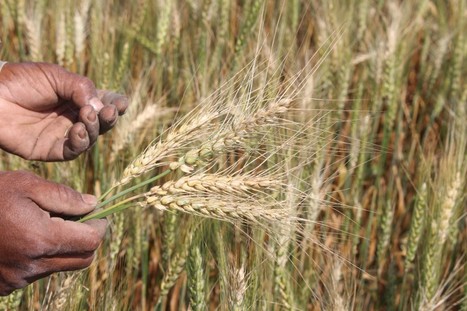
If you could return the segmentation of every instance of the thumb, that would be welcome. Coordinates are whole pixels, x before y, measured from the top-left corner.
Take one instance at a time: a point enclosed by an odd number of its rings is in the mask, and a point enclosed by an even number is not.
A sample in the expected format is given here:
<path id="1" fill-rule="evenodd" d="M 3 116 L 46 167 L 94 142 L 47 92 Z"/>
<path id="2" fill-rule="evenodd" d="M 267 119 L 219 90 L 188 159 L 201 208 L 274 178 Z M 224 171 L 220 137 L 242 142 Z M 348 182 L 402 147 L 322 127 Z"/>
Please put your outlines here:
<path id="1" fill-rule="evenodd" d="M 24 191 L 30 199 L 38 205 L 41 209 L 54 214 L 68 216 L 77 216 L 86 214 L 94 210 L 97 204 L 97 199 L 95 196 L 87 194 L 82 194 L 65 185 L 49 181 L 28 172 L 21 172 L 24 181 L 23 183 Z"/>

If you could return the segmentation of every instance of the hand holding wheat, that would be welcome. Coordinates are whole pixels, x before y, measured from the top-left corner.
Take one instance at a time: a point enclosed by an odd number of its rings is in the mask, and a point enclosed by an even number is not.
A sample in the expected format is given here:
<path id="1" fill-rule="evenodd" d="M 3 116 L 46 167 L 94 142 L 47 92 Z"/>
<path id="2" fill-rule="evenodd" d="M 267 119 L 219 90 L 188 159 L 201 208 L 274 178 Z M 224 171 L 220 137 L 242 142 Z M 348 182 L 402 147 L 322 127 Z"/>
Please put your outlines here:
<path id="1" fill-rule="evenodd" d="M 94 209 L 96 201 L 95 197 L 88 195 L 82 195 L 68 187 L 47 181 L 28 172 L 1 172 L 0 177 L 0 213 L 0 295 L 5 295 L 10 293 L 15 289 L 23 287 L 54 272 L 86 268 L 92 261 L 94 257 L 94 252 L 100 244 L 106 230 L 107 220 L 93 220 L 84 224 L 80 224 L 73 221 L 64 220 L 64 218 L 86 214 Z"/>
<path id="2" fill-rule="evenodd" d="M 90 79 L 68 72 L 59 66 L 42 63 L 5 64 L 0 73 L 0 148 L 30 160 L 54 161 L 71 160 L 90 148 L 96 141 L 99 134 L 103 134 L 114 126 L 119 116 L 125 112 L 128 104 L 125 97 L 111 92 L 97 91 Z M 89 266 L 93 259 L 95 251 L 104 237 L 107 222 L 103 220 L 94 220 L 81 224 L 68 219 L 89 213 L 95 208 L 97 201 L 93 195 L 83 195 L 65 186 L 47 181 L 32 174 L 24 172 L 0 172 L 0 295 L 8 294 L 54 272 L 81 269 Z"/>

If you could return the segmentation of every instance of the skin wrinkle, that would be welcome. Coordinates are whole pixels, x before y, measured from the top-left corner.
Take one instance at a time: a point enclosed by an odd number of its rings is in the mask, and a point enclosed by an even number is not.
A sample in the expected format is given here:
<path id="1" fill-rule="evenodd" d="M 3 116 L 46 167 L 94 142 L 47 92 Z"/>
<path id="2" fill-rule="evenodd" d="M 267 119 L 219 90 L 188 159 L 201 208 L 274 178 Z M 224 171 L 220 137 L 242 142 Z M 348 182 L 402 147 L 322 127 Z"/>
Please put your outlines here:
<path id="1" fill-rule="evenodd" d="M 57 89 L 57 82 L 52 74 L 52 81 L 48 73 L 44 71 L 44 69 L 40 66 L 35 66 L 42 72 L 44 76 L 52 87 L 51 88 L 52 92 L 50 92 L 55 94 L 55 98 L 50 102 L 54 101 L 59 102 L 60 100 L 60 98 L 57 93 L 52 90 Z M 41 91 L 38 91 L 39 94 L 41 94 Z M 51 109 L 53 109 L 52 107 Z M 38 112 L 40 112 L 39 110 Z"/>
<path id="2" fill-rule="evenodd" d="M 13 99 L 14 101 L 14 96 L 12 94 L 14 93 L 12 93 L 9 85 L 5 85 L 5 84 L 1 82 L 1 79 L 0 82 L 0 86 L 1 86 L 6 89 L 9 95 L 9 97 Z M 0 88 L 0 94 L 3 94 L 4 92 L 5 91 Z M 19 104 L 17 103 L 15 102 L 15 104 Z"/>
<path id="3" fill-rule="evenodd" d="M 29 155 L 27 158 L 32 158 L 36 151 L 37 143 L 38 145 L 39 140 L 44 132 L 48 127 L 50 125 L 48 125 L 41 130 L 36 138 L 35 142 L 34 142 Z"/>
<path id="4" fill-rule="evenodd" d="M 63 134 L 64 136 L 55 135 L 55 139 L 54 144 L 64 137 L 69 131 L 72 127 L 74 122 L 78 120 L 79 116 L 76 109 L 73 109 L 72 103 L 67 103 L 55 109 L 59 111 L 54 111 L 49 109 L 50 112 L 31 112 L 31 117 L 37 120 L 26 122 L 22 122 L 17 125 L 32 126 L 41 123 L 46 123 L 48 119 L 49 121 L 39 133 L 32 145 L 30 153 L 24 158 L 31 158 L 34 153 L 38 152 L 38 145 L 40 141 L 44 136 L 44 133 L 53 132 L 49 130 L 54 127 L 56 123 L 56 118 L 64 118 L 69 120 L 70 124 L 67 130 Z M 50 150 L 44 158 L 50 157 L 55 150 Z M 86 127 L 84 126 L 83 130 L 86 131 Z M 47 114 L 44 118 L 41 116 Z M 48 135 L 49 140 L 50 139 L 51 135 Z M 77 155 L 73 152 L 73 156 Z"/>

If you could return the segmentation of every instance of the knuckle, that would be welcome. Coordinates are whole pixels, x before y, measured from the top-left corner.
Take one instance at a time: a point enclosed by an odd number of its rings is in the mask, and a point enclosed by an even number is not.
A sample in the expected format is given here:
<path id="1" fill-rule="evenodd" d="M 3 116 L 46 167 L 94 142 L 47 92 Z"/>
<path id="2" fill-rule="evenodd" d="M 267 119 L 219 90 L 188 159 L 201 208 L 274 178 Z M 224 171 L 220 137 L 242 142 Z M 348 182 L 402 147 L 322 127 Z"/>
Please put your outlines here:
<path id="1" fill-rule="evenodd" d="M 9 287 L 11 286 L 1 286 L 0 289 L 0 296 L 7 296 L 11 294 L 16 289 Z"/>
<path id="2" fill-rule="evenodd" d="M 27 171 L 20 170 L 18 171 L 11 172 L 10 178 L 14 179 L 13 180 L 12 183 L 24 188 L 31 190 L 34 190 L 36 186 L 40 183 L 42 179 L 36 175 L 32 173 Z"/>
<path id="3" fill-rule="evenodd" d="M 39 179 L 38 176 L 28 171 L 22 170 L 20 170 L 15 172 L 16 177 L 27 180 L 35 180 Z"/>
<path id="4" fill-rule="evenodd" d="M 77 83 L 78 88 L 79 88 L 82 90 L 86 91 L 95 89 L 94 83 L 89 79 L 85 77 L 81 76 L 79 76 Z"/>
<path id="5" fill-rule="evenodd" d="M 27 277 L 22 277 L 18 271 L 11 271 L 11 273 L 4 273 L 1 275 L 0 292 L 0 296 L 6 296 L 18 289 L 23 288 L 30 284 L 26 279 Z"/>
<path id="6" fill-rule="evenodd" d="M 90 232 L 88 243 L 88 249 L 93 251 L 97 249 L 99 246 L 101 242 L 101 238 L 99 234 L 95 229 L 91 229 Z"/>
<path id="7" fill-rule="evenodd" d="M 25 238 L 27 242 L 28 247 L 24 251 L 27 256 L 32 259 L 55 253 L 55 250 L 47 240 L 43 238 L 37 238 L 44 234 L 41 232 L 29 232 Z M 32 265 L 32 269 L 36 267 Z"/>
<path id="8" fill-rule="evenodd" d="M 53 182 L 51 182 L 50 185 L 50 193 L 54 193 L 54 199 L 55 197 L 58 202 L 60 202 L 60 206 L 64 206 L 73 207 L 78 205 L 82 202 L 81 197 L 81 195 L 76 191 L 69 187 L 65 185 Z M 69 203 L 67 204 L 62 204 L 64 203 Z M 66 212 L 65 209 L 64 212 Z"/>

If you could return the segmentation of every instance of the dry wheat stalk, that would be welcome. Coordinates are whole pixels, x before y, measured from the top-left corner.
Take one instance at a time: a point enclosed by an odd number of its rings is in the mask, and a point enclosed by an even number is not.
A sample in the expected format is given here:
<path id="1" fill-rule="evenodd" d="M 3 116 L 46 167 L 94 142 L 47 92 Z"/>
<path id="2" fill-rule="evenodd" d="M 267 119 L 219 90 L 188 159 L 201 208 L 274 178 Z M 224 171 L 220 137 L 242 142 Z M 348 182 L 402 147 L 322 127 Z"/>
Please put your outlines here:
<path id="1" fill-rule="evenodd" d="M 112 146 L 112 152 L 110 158 L 110 162 L 114 162 L 118 157 L 123 150 L 131 144 L 134 140 L 134 136 L 138 133 L 151 121 L 155 119 L 168 110 L 161 112 L 159 107 L 153 104 L 150 104 L 145 107 L 136 117 L 133 122 L 124 125 L 129 125 L 123 130 L 118 130 L 115 135 L 116 137 L 115 142 Z"/>
<path id="2" fill-rule="evenodd" d="M 42 59 L 41 39 L 42 23 L 42 12 L 37 12 L 33 11 L 32 14 L 23 17 L 26 34 L 31 60 L 36 61 L 41 61 Z"/>
<path id="3" fill-rule="evenodd" d="M 65 58 L 66 42 L 65 19 L 65 15 L 62 11 L 57 18 L 58 19 L 56 29 L 56 46 L 55 51 L 57 59 L 59 65 L 64 65 Z"/>
<path id="4" fill-rule="evenodd" d="M 82 2 L 81 7 L 75 11 L 73 18 L 74 26 L 75 29 L 74 36 L 75 56 L 79 59 L 81 55 L 85 49 L 86 45 L 87 31 L 87 23 L 90 9 L 91 1 L 87 0 Z"/>

